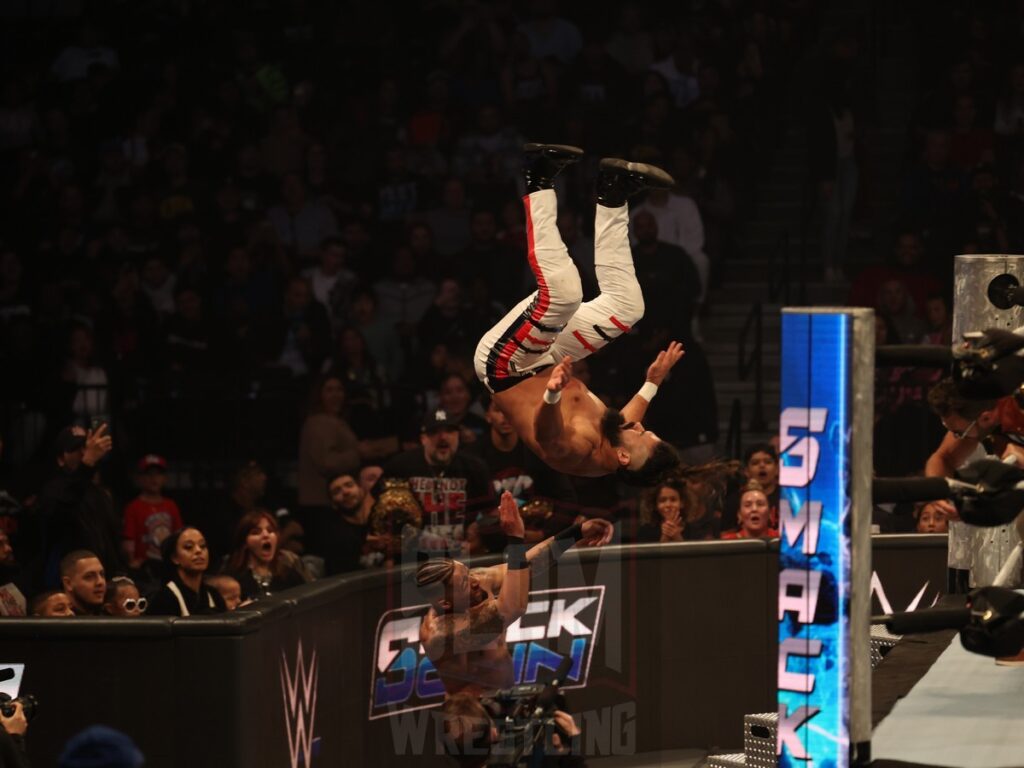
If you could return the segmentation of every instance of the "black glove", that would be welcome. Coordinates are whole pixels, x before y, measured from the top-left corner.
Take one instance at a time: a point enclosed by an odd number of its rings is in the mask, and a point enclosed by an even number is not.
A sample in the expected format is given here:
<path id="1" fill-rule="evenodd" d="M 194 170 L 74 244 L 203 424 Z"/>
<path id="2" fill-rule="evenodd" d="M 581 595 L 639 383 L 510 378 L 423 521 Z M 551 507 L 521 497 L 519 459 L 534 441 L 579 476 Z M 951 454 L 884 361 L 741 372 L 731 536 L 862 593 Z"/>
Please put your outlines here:
<path id="1" fill-rule="evenodd" d="M 1003 329 L 991 328 L 983 331 L 981 337 L 973 347 L 954 350 L 953 378 L 958 391 L 965 398 L 973 400 L 999 399 L 1015 392 L 1024 382 L 1024 358 L 1013 354 L 1024 348 L 1024 336 Z"/>
<path id="2" fill-rule="evenodd" d="M 1024 648 L 1024 621 L 1021 617 L 1024 612 L 1024 595 L 1010 589 L 989 586 L 977 589 L 970 593 L 968 600 L 971 616 L 970 622 L 960 631 L 961 643 L 966 650 L 983 655 L 997 657 L 1015 656 Z"/>
<path id="3" fill-rule="evenodd" d="M 993 457 L 973 462 L 956 473 L 957 479 L 975 486 L 977 490 L 958 496 L 957 505 L 961 519 L 968 524 L 983 527 L 993 527 L 1011 523 L 1024 508 L 1024 490 L 1017 490 L 1016 486 L 1024 480 L 1024 469 L 1012 464 L 1007 464 Z"/>

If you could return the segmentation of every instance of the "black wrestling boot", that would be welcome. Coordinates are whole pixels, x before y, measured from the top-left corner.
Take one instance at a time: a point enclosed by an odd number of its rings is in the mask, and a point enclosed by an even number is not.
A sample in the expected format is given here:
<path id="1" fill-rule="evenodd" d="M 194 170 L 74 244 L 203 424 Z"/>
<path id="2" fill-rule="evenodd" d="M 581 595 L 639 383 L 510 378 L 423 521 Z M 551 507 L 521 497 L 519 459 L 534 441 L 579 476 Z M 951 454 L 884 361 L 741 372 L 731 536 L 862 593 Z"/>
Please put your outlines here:
<path id="1" fill-rule="evenodd" d="M 583 149 L 567 145 L 529 143 L 524 145 L 524 173 L 527 192 L 530 193 L 545 189 L 553 189 L 553 179 L 567 166 L 579 160 L 583 154 Z"/>
<path id="2" fill-rule="evenodd" d="M 604 158 L 600 161 L 597 182 L 597 200 L 599 204 L 609 207 L 619 207 L 625 204 L 630 197 L 646 189 L 668 189 L 674 186 L 674 180 L 667 172 L 655 166 L 644 163 L 630 162 L 616 158 Z"/>

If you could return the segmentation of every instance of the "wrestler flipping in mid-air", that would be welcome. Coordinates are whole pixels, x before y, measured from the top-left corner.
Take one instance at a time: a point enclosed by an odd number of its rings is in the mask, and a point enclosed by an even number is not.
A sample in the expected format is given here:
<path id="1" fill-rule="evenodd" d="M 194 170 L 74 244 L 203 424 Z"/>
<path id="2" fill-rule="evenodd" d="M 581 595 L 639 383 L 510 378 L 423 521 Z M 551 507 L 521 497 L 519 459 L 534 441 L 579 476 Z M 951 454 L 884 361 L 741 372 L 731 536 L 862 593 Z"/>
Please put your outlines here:
<path id="1" fill-rule="evenodd" d="M 539 288 L 514 308 L 481 339 L 474 357 L 475 371 L 524 442 L 553 469 L 577 476 L 599 476 L 615 473 L 628 484 L 651 485 L 679 462 L 674 449 L 641 425 L 647 407 L 668 372 L 683 355 L 682 345 L 673 341 L 649 366 L 645 384 L 620 412 L 607 407 L 572 375 L 571 362 L 596 352 L 640 320 L 644 310 L 643 294 L 636 279 L 628 237 L 628 197 L 644 189 L 672 187 L 672 177 L 655 166 L 612 158 L 601 159 L 599 167 L 594 241 L 596 273 L 601 295 L 582 303 L 581 279 L 556 226 L 557 202 L 552 183 L 558 172 L 582 156 L 582 149 L 564 145 L 526 144 L 524 167 L 528 194 L 524 198 L 529 263 Z M 550 367 L 547 377 L 533 375 Z"/>
<path id="2" fill-rule="evenodd" d="M 613 531 L 611 523 L 602 519 L 587 520 L 537 544 L 528 550 L 523 542 L 524 524 L 513 496 L 507 491 L 502 494 L 499 504 L 500 525 L 508 538 L 505 564 L 471 570 L 461 562 L 446 558 L 433 559 L 418 566 L 416 584 L 432 605 L 420 626 L 420 641 L 442 680 L 447 694 L 465 693 L 477 695 L 514 685 L 513 664 L 505 639 L 505 630 L 526 611 L 530 577 L 545 570 L 563 553 L 578 542 L 585 546 L 602 546 L 610 541 Z"/>

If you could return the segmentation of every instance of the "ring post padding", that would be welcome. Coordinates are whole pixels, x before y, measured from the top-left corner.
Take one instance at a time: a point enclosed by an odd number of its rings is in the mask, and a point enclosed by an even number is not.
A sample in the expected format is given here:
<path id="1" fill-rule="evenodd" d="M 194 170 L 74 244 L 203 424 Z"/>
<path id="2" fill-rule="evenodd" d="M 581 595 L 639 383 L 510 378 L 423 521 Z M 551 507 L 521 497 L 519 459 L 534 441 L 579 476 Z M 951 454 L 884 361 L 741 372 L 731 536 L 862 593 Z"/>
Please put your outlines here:
<path id="1" fill-rule="evenodd" d="M 1024 326 L 1024 307 L 1014 306 L 1008 309 L 1001 309 L 990 301 L 987 289 L 994 279 L 1004 275 L 1012 276 L 1019 282 L 1024 282 L 1024 255 L 1000 254 L 972 255 L 955 255 L 954 264 L 954 298 L 952 332 L 954 345 L 962 343 L 964 334 L 992 328 L 1011 330 Z M 979 560 L 976 556 L 980 548 L 985 546 L 988 536 L 978 536 L 977 529 L 960 521 L 949 521 L 948 567 L 957 570 L 974 570 L 970 578 L 970 584 L 990 583 L 995 573 L 974 567 Z"/>
<path id="2" fill-rule="evenodd" d="M 870 760 L 870 686 L 871 486 L 873 437 L 875 325 L 873 310 L 842 308 L 785 308 L 782 319 L 782 380 L 780 426 L 780 531 L 778 705 L 779 719 L 777 749 L 780 766 L 845 766 L 862 764 Z"/>

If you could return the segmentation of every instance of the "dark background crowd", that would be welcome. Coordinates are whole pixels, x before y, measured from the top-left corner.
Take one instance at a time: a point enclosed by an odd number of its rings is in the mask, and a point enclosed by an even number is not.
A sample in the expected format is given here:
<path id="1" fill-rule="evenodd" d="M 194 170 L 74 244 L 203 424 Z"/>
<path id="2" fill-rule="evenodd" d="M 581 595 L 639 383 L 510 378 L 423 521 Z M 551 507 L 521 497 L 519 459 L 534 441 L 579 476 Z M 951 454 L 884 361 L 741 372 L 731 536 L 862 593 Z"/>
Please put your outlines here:
<path id="1" fill-rule="evenodd" d="M 515 493 L 537 538 L 587 513 L 622 520 L 621 538 L 648 541 L 772 535 L 778 522 L 777 460 L 770 444 L 702 471 L 703 462 L 720 457 L 716 398 L 700 329 L 714 312 L 712 292 L 742 255 L 736 233 L 758 208 L 758 190 L 787 126 L 790 81 L 822 38 L 818 3 L 793 0 L 622 3 L 607 14 L 584 2 L 418 2 L 395 5 L 307 0 L 284 2 L 69 2 L 3 19 L 0 90 L 0 526 L 11 545 L 4 564 L 28 600 L 100 569 L 107 601 L 141 600 L 170 579 L 186 594 L 160 598 L 171 613 L 227 606 L 318 576 L 392 561 L 412 549 L 496 550 L 492 502 L 503 489 Z M 862 29 L 832 37 L 807 97 L 809 168 L 821 206 L 823 265 L 828 279 L 850 282 L 850 302 L 878 307 L 880 342 L 949 341 L 952 252 L 1020 249 L 1024 67 L 1010 59 L 1021 13 L 1013 3 L 977 9 L 952 1 L 927 16 L 920 106 L 909 129 L 905 186 L 897 218 L 871 234 L 878 246 L 864 259 L 845 250 L 861 231 L 871 180 L 865 160 L 873 116 Z M 471 355 L 479 337 L 534 287 L 526 262 L 520 150 L 527 140 L 584 146 L 588 157 L 559 179 L 559 230 L 583 278 L 585 299 L 593 295 L 593 182 L 599 157 L 616 156 L 662 165 L 677 180 L 675 190 L 637 200 L 631 216 L 635 260 L 648 309 L 640 326 L 575 371 L 609 405 L 622 405 L 637 390 L 648 362 L 673 337 L 688 351 L 651 406 L 647 425 L 678 447 L 692 469 L 639 497 L 613 481 L 558 477 L 525 451 L 472 375 Z M 932 374 L 900 370 L 879 375 L 879 430 L 938 429 L 923 402 Z M 208 588 L 189 549 L 207 550 L 203 575 L 220 571 L 235 579 Z M 119 574 L 135 583 L 111 589 Z"/>

